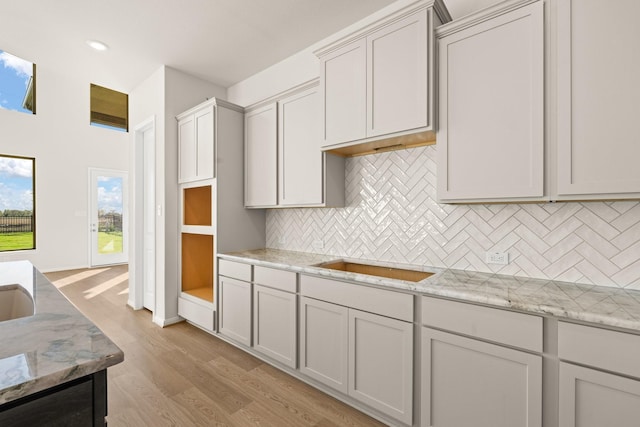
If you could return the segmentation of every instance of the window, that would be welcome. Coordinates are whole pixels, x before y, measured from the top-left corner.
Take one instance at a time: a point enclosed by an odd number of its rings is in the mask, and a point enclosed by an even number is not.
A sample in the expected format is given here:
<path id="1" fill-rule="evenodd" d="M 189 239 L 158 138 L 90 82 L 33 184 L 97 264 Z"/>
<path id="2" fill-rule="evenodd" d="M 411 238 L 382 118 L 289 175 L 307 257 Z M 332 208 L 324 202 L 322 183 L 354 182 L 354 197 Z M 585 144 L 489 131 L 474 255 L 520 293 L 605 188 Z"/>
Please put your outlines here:
<path id="1" fill-rule="evenodd" d="M 0 50 L 0 109 L 5 109 L 23 112 L 35 115 L 36 107 L 36 68 L 35 64 L 13 55 L 4 51 Z"/>
<path id="2" fill-rule="evenodd" d="M 35 158 L 29 158 L 4 155 L 0 155 L 0 251 L 9 251 L 35 249 Z"/>
<path id="3" fill-rule="evenodd" d="M 96 126 L 109 128 L 121 131 L 128 132 L 128 95 L 123 93 L 93 84 L 90 85 L 90 103 L 91 107 L 90 120 L 90 124 Z"/>

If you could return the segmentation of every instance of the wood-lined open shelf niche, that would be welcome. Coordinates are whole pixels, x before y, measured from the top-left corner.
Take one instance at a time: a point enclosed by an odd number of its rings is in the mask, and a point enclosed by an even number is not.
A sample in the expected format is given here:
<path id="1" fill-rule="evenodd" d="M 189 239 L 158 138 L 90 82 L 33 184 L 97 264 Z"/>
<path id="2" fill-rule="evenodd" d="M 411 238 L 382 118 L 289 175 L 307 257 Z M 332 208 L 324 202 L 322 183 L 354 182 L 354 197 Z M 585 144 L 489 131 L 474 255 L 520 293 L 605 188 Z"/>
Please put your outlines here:
<path id="1" fill-rule="evenodd" d="M 181 279 L 182 292 L 207 301 L 213 303 L 214 257 L 214 236 L 202 234 L 182 233 L 182 274 Z"/>
<path id="2" fill-rule="evenodd" d="M 205 186 L 186 188 L 183 189 L 184 208 L 184 213 L 183 217 L 184 225 L 211 226 L 212 224 L 212 189 L 211 185 L 205 185 Z"/>

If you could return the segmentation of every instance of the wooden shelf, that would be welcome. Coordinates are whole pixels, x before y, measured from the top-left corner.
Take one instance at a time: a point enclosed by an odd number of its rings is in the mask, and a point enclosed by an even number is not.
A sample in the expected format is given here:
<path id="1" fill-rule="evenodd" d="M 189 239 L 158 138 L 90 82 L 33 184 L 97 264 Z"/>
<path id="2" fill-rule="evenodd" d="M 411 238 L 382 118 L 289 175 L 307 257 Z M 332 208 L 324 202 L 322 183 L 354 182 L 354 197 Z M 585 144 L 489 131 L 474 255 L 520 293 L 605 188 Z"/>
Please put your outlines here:
<path id="1" fill-rule="evenodd" d="M 193 295 L 213 303 L 214 263 L 214 236 L 209 235 L 186 233 L 182 233 L 181 238 L 182 244 L 181 291 Z"/>
<path id="2" fill-rule="evenodd" d="M 204 185 L 206 186 L 186 188 L 183 189 L 184 199 L 184 218 L 183 225 L 212 226 L 212 185 Z"/>
<path id="3" fill-rule="evenodd" d="M 203 287 L 201 288 L 195 288 L 187 290 L 182 291 L 187 294 L 206 301 L 213 303 L 213 287 Z"/>

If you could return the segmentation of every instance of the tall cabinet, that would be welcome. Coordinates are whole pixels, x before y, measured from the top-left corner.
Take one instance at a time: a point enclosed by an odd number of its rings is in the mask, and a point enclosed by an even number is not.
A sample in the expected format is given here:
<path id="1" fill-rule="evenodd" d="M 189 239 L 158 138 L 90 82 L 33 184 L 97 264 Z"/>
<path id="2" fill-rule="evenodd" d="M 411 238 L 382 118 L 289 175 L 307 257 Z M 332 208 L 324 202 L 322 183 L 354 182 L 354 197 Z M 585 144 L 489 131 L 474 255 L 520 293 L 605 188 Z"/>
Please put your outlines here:
<path id="1" fill-rule="evenodd" d="M 214 98 L 178 115 L 178 154 L 180 217 L 179 232 L 179 283 L 178 314 L 198 326 L 211 332 L 215 331 L 216 307 L 218 303 L 216 295 L 216 253 L 252 249 L 264 247 L 265 225 L 264 210 L 244 210 L 243 191 L 243 134 L 244 110 L 236 105 Z"/>

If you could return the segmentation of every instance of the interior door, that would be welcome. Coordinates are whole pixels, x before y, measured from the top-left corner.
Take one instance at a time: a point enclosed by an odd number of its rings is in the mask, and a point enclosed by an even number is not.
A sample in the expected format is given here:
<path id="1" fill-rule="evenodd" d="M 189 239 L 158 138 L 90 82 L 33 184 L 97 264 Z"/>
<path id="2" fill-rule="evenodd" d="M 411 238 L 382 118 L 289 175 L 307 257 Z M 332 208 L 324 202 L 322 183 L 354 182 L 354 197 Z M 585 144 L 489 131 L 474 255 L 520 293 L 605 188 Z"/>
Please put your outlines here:
<path id="1" fill-rule="evenodd" d="M 128 263 L 128 253 L 127 248 L 128 244 L 127 227 L 128 218 L 127 205 L 127 172 L 121 171 L 98 169 L 90 168 L 89 172 L 90 178 L 90 217 L 90 265 L 95 266 Z"/>

